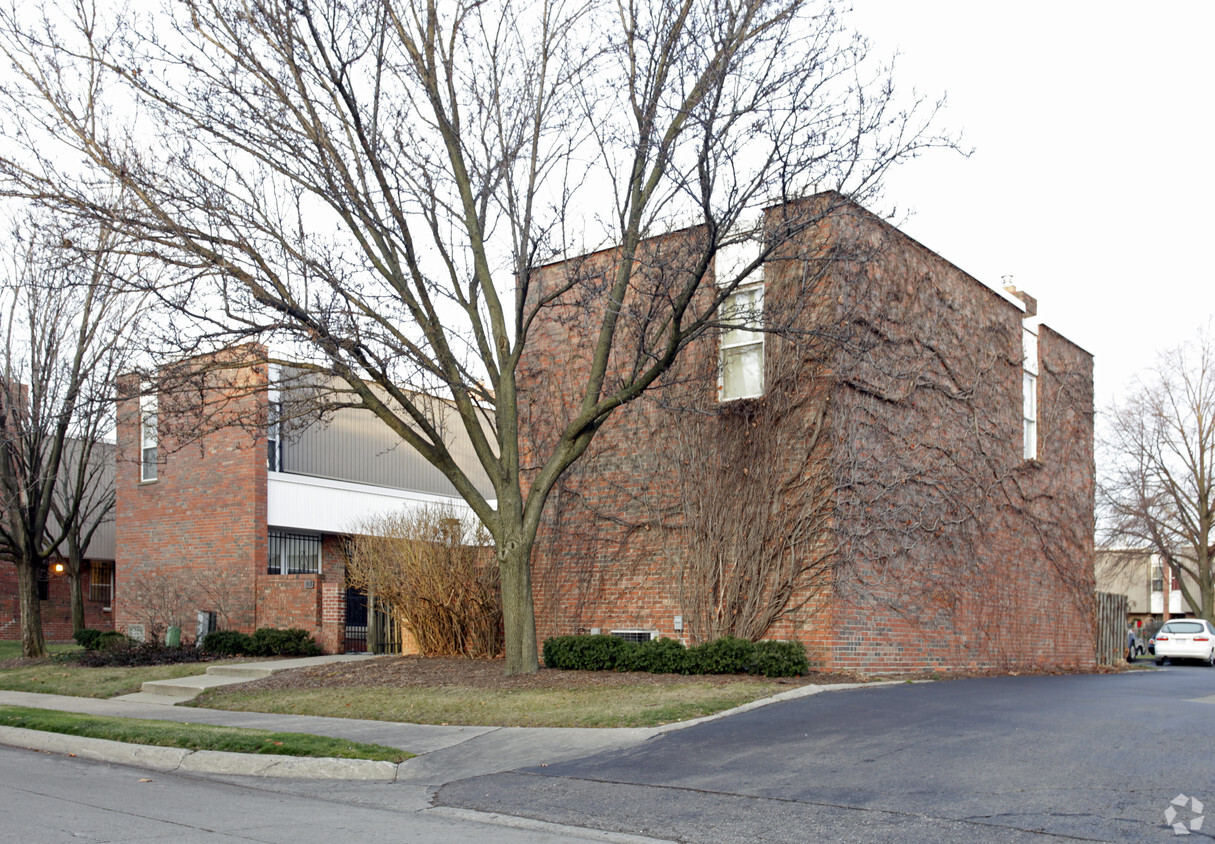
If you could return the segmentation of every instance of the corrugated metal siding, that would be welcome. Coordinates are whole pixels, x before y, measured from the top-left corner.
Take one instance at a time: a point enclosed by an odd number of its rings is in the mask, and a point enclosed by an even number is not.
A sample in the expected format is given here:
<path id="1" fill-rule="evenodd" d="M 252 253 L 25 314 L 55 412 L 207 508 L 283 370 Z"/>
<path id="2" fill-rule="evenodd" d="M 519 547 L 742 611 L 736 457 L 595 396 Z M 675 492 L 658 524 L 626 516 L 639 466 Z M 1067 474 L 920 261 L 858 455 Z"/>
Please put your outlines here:
<path id="1" fill-rule="evenodd" d="M 91 495 L 89 506 L 93 506 L 100 496 L 115 493 L 115 444 L 104 441 L 94 443 L 89 456 L 90 461 Z M 99 526 L 84 551 L 85 560 L 115 560 L 115 511 L 111 509 L 107 520 Z M 64 458 L 60 470 L 60 490 L 65 489 L 71 483 L 81 446 L 79 440 L 69 439 L 65 444 Z M 52 530 L 57 530 L 57 523 L 52 514 Z M 66 555 L 66 544 L 58 550 Z"/>
<path id="2" fill-rule="evenodd" d="M 302 430 L 286 435 L 283 448 L 283 471 L 290 473 L 445 495 L 456 495 L 454 487 L 439 471 L 403 442 L 382 420 L 365 410 L 344 409 L 336 412 L 326 421 L 312 423 Z M 448 446 L 459 466 L 468 474 L 479 491 L 488 497 L 495 496 L 492 487 L 476 456 L 466 432 L 450 408 L 443 407 Z"/>

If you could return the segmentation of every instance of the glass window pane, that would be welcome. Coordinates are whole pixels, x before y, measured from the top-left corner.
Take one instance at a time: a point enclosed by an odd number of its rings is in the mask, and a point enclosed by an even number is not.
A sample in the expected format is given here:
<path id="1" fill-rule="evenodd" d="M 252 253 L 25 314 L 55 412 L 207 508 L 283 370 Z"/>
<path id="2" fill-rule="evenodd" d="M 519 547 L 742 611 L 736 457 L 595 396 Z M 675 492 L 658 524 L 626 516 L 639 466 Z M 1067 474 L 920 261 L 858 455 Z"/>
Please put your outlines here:
<path id="1" fill-rule="evenodd" d="M 752 345 L 723 350 L 722 387 L 722 399 L 753 397 L 763 393 L 763 345 Z"/>

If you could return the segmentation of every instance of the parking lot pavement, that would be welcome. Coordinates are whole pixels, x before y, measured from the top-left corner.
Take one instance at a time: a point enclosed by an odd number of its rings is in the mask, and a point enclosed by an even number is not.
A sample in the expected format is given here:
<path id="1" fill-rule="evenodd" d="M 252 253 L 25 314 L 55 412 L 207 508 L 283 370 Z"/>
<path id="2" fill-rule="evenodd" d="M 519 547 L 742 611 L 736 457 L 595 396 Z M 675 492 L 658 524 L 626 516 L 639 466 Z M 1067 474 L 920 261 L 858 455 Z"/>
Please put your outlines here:
<path id="1" fill-rule="evenodd" d="M 778 704 L 658 737 L 636 746 L 571 761 L 450 783 L 438 791 L 436 803 L 679 840 L 712 841 L 897 840 L 902 841 L 1039 840 L 1043 837 L 1136 841 L 1174 833 L 1169 824 L 1198 820 L 1191 798 L 1215 802 L 1215 762 L 1207 738 L 1215 711 L 1215 670 L 1195 665 L 1112 675 L 1003 677 L 862 688 Z"/>

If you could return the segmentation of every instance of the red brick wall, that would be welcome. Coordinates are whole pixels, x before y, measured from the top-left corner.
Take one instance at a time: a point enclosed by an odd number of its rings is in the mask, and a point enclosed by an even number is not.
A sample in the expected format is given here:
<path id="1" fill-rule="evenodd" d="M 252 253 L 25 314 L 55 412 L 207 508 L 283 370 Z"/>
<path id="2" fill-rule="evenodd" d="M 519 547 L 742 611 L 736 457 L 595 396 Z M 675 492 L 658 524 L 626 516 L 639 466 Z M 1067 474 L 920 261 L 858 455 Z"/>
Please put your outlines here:
<path id="1" fill-rule="evenodd" d="M 121 630 L 132 624 L 146 624 L 165 614 L 156 607 L 167 607 L 188 640 L 195 630 L 197 610 L 217 611 L 220 628 L 251 632 L 259 627 L 300 628 L 310 631 L 327 652 L 342 650 L 344 633 L 344 567 L 337 538 L 324 538 L 321 574 L 270 575 L 267 570 L 267 476 L 265 442 L 261 434 L 266 414 L 266 366 L 255 363 L 216 373 L 201 392 L 194 381 L 175 385 L 179 392 L 160 396 L 160 461 L 156 481 L 140 482 L 138 397 L 133 394 L 119 405 L 115 620 Z"/>
<path id="2" fill-rule="evenodd" d="M 73 634 L 68 580 L 65 575 L 56 574 L 52 571 L 48 585 L 48 599 L 41 602 L 41 612 L 44 636 L 49 642 L 71 642 Z M 20 623 L 16 567 L 9 562 L 0 562 L 0 639 L 20 639 Z M 103 630 L 113 629 L 112 614 L 104 609 L 106 603 L 89 600 L 89 587 L 92 569 L 86 560 L 81 580 L 84 597 L 85 624 L 87 628 Z"/>
<path id="3" fill-rule="evenodd" d="M 1092 664 L 1092 358 L 1048 329 L 1041 331 L 1040 461 L 1022 461 L 1020 310 L 952 265 L 859 209 L 833 216 L 768 262 L 765 312 L 807 330 L 786 340 L 770 337 L 766 346 L 769 394 L 712 418 L 703 413 L 716 385 L 703 374 L 717 365 L 715 339 L 694 345 L 662 388 L 627 406 L 606 424 L 584 459 L 571 470 L 550 499 L 534 558 L 539 635 L 642 627 L 669 636 L 692 637 L 687 581 L 679 576 L 689 548 L 682 532 L 690 510 L 678 500 L 683 462 L 714 467 L 699 479 L 724 498 L 740 497 L 764 475 L 753 467 L 776 467 L 771 507 L 754 506 L 753 518 L 810 532 L 781 561 L 819 554 L 829 564 L 830 583 L 804 579 L 789 598 L 788 611 L 762 635 L 802 640 L 816 666 L 872 672 L 941 668 Z M 525 422 L 534 453 L 544 454 L 573 405 L 594 322 L 572 306 L 537 327 L 525 374 Z M 798 482 L 822 493 L 830 507 L 826 520 L 805 502 L 792 506 Z M 704 452 L 678 451 L 672 430 L 703 436 Z M 603 253 L 578 266 L 582 272 L 611 257 Z M 675 615 L 686 617 L 682 635 L 674 630 Z M 824 411 L 823 431 L 807 423 Z M 711 420 L 689 428 L 688 415 Z M 781 377 L 792 366 L 798 378 Z"/>
<path id="4" fill-rule="evenodd" d="M 264 447 L 251 433 L 259 411 L 264 412 L 265 394 L 254 389 L 265 382 L 265 367 L 243 369 L 234 387 L 209 383 L 201 392 L 182 388 L 182 394 L 162 393 L 159 398 L 159 465 L 155 481 L 141 482 L 138 395 L 132 395 L 120 404 L 117 434 L 116 571 L 115 621 L 120 630 L 131 624 L 151 624 L 156 617 L 167 617 L 179 624 L 188 639 L 195 629 L 198 610 L 217 611 L 222 628 L 251 631 L 256 624 L 255 578 L 266 566 L 266 473 Z M 245 424 L 224 424 L 193 404 L 201 394 L 208 409 L 231 399 L 226 410 Z"/>

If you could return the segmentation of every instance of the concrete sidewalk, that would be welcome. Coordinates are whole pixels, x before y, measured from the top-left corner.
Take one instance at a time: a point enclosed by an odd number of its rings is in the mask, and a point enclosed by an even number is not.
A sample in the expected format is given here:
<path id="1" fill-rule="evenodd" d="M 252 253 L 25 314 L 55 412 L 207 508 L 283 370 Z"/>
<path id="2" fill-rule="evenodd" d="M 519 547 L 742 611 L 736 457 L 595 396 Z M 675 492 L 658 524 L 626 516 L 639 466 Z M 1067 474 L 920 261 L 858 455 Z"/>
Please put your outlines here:
<path id="1" fill-rule="evenodd" d="M 208 773 L 316 779 L 379 780 L 434 787 L 469 777 L 564 761 L 597 752 L 627 748 L 667 732 L 783 700 L 836 690 L 879 683 L 805 686 L 713 716 L 652 728 L 537 728 L 474 726 L 447 726 L 309 716 L 227 711 L 169 705 L 180 694 L 145 692 L 108 699 L 86 698 L 0 690 L 0 703 L 88 714 L 305 733 L 389 746 L 413 753 L 415 757 L 399 764 L 361 760 L 324 759 L 157 748 L 29 730 L 0 729 L 0 743 L 162 770 L 185 770 Z M 233 682 L 251 679 L 258 670 L 280 670 L 347 658 L 317 657 L 243 665 L 253 671 Z M 186 680 L 173 680 L 171 686 L 186 687 Z M 207 675 L 189 680 L 206 681 Z"/>

